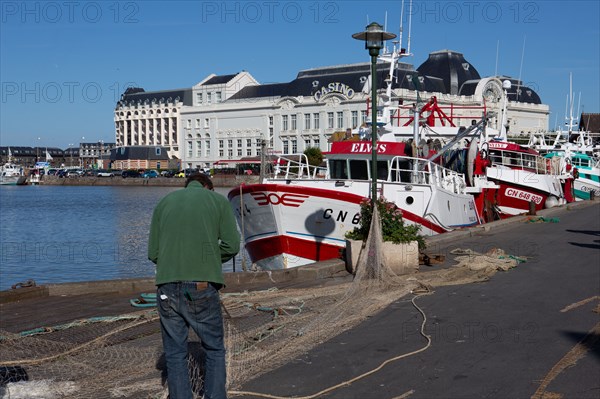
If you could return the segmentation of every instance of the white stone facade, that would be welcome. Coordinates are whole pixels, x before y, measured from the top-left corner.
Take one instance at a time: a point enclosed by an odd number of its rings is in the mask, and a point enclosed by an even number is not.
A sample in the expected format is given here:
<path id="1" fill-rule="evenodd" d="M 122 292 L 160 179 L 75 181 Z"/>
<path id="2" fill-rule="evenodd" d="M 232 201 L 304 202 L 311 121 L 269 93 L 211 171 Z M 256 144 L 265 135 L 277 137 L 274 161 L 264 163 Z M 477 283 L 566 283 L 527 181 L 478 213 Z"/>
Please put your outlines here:
<path id="1" fill-rule="evenodd" d="M 313 79 L 309 95 L 297 95 L 274 90 L 272 95 L 235 95 L 249 86 L 263 87 L 247 72 L 221 77 L 212 74 L 177 98 L 160 99 L 163 92 L 139 93 L 143 101 L 120 101 L 115 111 L 116 139 L 117 146 L 138 145 L 160 145 L 167 148 L 170 156 L 180 158 L 182 168 L 194 167 L 207 168 L 222 160 L 237 160 L 260 155 L 262 140 L 266 140 L 268 151 L 274 155 L 301 152 L 310 147 L 317 147 L 324 151 L 328 150 L 331 136 L 348 128 L 355 129 L 369 119 L 367 107 L 368 94 L 363 92 L 363 87 L 351 87 L 346 83 L 326 81 L 328 68 L 322 68 L 322 77 Z M 490 90 L 502 86 L 498 78 L 485 78 L 478 82 L 473 96 L 461 96 L 438 93 L 418 92 L 420 100 L 425 101 L 435 95 L 440 106 L 446 110 L 451 104 L 456 108 L 451 111 L 458 126 L 470 125 L 472 118 L 459 119 L 455 117 L 478 114 L 471 109 L 463 109 L 459 106 L 485 107 L 492 127 L 499 129 L 503 99 L 502 91 Z M 508 111 L 509 134 L 547 131 L 549 110 L 548 105 L 514 102 L 509 102 Z M 401 88 L 392 91 L 392 104 L 413 104 L 417 99 L 417 91 Z M 355 81 L 363 83 L 369 74 Z M 149 101 L 148 96 L 154 96 L 159 101 Z M 333 71 L 345 66 L 329 67 Z"/>

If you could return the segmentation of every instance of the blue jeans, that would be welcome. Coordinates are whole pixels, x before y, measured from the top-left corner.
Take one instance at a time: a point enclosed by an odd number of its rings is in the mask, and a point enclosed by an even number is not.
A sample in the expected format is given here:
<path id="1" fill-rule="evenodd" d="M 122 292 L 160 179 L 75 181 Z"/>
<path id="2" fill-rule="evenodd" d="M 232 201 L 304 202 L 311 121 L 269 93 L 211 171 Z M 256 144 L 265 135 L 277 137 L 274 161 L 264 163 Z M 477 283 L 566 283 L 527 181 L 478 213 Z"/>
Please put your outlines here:
<path id="1" fill-rule="evenodd" d="M 198 290 L 195 282 L 177 282 L 160 285 L 157 289 L 157 299 L 163 343 L 167 367 L 169 395 L 170 399 L 192 399 L 193 397 L 187 363 L 189 326 L 193 329 L 200 339 L 205 352 L 204 399 L 226 399 L 226 370 L 223 323 L 219 293 L 210 283 L 207 288 Z"/>

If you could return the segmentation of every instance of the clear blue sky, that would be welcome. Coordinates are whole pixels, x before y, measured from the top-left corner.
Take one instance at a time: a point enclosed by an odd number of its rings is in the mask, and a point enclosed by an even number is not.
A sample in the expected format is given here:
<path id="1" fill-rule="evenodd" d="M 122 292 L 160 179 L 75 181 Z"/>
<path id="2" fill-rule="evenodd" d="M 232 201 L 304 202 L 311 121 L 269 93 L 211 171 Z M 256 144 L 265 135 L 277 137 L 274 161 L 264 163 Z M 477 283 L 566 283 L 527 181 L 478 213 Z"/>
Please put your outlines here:
<path id="1" fill-rule="evenodd" d="M 383 23 L 387 10 L 389 31 L 398 33 L 400 18 L 400 1 L 203 1 L 199 2 L 133 1 L 56 1 L 44 2 L 0 1 L 0 78 L 1 84 L 0 145 L 50 146 L 64 148 L 82 141 L 114 141 L 113 110 L 124 88 L 131 84 L 150 90 L 189 88 L 211 73 L 228 74 L 246 69 L 261 83 L 286 82 L 294 79 L 299 70 L 321 66 L 369 61 L 363 44 L 351 38 L 352 34 L 363 30 L 369 21 Z M 539 93 L 543 102 L 551 106 L 550 129 L 564 120 L 566 97 L 569 91 L 569 73 L 573 72 L 573 89 L 585 112 L 600 112 L 600 12 L 598 0 L 553 1 L 415 1 L 413 5 L 411 58 L 404 60 L 418 67 L 433 50 L 450 49 L 462 52 L 484 78 L 496 72 L 496 51 L 499 42 L 498 73 L 521 79 Z"/>

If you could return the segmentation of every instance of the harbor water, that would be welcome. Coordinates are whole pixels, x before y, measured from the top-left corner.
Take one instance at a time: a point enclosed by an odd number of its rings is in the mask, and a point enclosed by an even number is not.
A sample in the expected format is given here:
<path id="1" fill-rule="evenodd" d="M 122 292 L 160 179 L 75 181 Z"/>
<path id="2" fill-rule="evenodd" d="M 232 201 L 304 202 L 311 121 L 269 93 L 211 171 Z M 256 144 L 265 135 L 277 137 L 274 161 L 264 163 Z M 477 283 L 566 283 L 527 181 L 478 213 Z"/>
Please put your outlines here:
<path id="1" fill-rule="evenodd" d="M 10 289 L 12 285 L 32 279 L 38 284 L 150 277 L 154 275 L 154 264 L 147 259 L 147 238 L 153 209 L 161 198 L 180 187 L 122 186 L 43 186 L 0 186 L 0 290 Z M 242 254 L 224 265 L 224 271 L 241 270 Z M 229 188 L 215 188 L 218 193 L 226 195 Z"/>

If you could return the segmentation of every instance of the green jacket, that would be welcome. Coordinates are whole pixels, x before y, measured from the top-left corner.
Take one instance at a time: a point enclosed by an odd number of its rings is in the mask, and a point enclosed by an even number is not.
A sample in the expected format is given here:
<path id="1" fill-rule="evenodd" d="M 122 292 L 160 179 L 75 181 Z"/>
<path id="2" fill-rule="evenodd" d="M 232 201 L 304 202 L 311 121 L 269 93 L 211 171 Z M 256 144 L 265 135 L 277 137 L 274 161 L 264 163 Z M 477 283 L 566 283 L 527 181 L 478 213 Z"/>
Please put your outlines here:
<path id="1" fill-rule="evenodd" d="M 151 223 L 148 247 L 148 258 L 156 264 L 156 285 L 180 281 L 205 281 L 223 284 L 222 264 L 237 254 L 240 247 L 240 237 L 231 206 L 224 196 L 204 188 L 199 182 L 191 181 L 187 188 L 170 193 L 161 200 L 154 210 Z"/>

